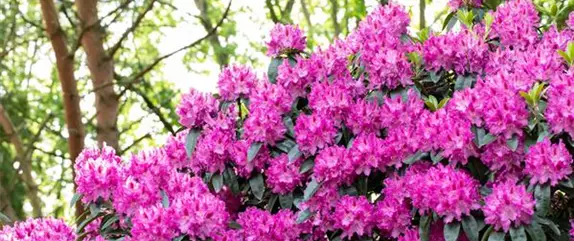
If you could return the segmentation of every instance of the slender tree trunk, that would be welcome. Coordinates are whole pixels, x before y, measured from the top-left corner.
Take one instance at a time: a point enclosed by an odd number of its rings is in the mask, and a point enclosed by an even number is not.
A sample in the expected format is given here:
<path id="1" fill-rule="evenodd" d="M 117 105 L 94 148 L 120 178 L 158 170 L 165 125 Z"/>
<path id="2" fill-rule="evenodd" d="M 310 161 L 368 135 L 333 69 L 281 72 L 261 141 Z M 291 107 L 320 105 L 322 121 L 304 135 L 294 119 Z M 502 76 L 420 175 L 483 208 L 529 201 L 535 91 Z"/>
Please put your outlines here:
<path id="1" fill-rule="evenodd" d="M 105 144 L 119 151 L 119 133 L 117 124 L 119 101 L 113 85 L 114 69 L 113 58 L 105 51 L 103 43 L 103 30 L 99 22 L 97 6 L 97 0 L 76 0 L 75 2 L 81 23 L 83 33 L 81 43 L 87 56 L 87 64 L 91 75 L 92 83 L 95 89 L 96 100 L 97 139 L 100 146 Z"/>
<path id="2" fill-rule="evenodd" d="M 8 114 L 2 105 L 0 105 L 0 124 L 16 150 L 17 161 L 19 162 L 20 168 L 23 172 L 21 174 L 17 174 L 25 184 L 27 191 L 27 195 L 33 209 L 33 217 L 42 217 L 42 203 L 38 195 L 38 185 L 36 184 L 32 175 L 32 169 L 31 160 L 26 153 L 24 146 L 18 134 L 15 129 L 13 124 Z"/>
<path id="3" fill-rule="evenodd" d="M 77 85 L 74 73 L 74 62 L 73 55 L 69 53 L 66 38 L 58 20 L 58 13 L 54 4 L 53 0 L 40 0 L 46 30 L 51 42 L 55 54 L 58 74 L 61 84 L 65 114 L 66 123 L 68 134 L 68 151 L 73 165 L 77 157 L 84 147 L 84 127 L 81 120 L 82 116 L 79 102 L 80 100 L 78 93 Z M 83 207 L 79 201 L 76 205 L 76 217 L 83 212 Z M 72 168 L 73 177 L 75 177 L 75 170 Z M 76 187 L 74 183 L 74 192 Z"/>
<path id="4" fill-rule="evenodd" d="M 6 190 L 6 188 L 0 184 L 0 211 L 13 221 L 17 220 L 18 218 L 15 211 L 14 211 L 10 197 L 10 196 Z M 0 219 L 0 229 L 2 226 L 2 222 Z M 0 173 L 0 180 L 2 177 L 2 173 Z"/>
<path id="5" fill-rule="evenodd" d="M 420 0 L 419 4 L 420 8 L 419 25 L 419 29 L 424 29 L 426 26 L 425 12 L 426 6 L 426 0 Z"/>
<path id="6" fill-rule="evenodd" d="M 339 0 L 330 0 L 331 4 L 331 20 L 332 20 L 335 32 L 334 33 L 333 39 L 337 39 L 339 36 L 341 32 L 341 28 L 339 22 L 337 18 L 337 14 L 339 10 L 338 1 Z"/>
<path id="7" fill-rule="evenodd" d="M 209 37 L 209 41 L 213 48 L 214 52 L 216 56 L 216 60 L 220 67 L 222 68 L 228 65 L 230 57 L 227 53 L 220 51 L 222 47 L 221 43 L 219 39 L 219 34 L 216 32 Z M 208 5 L 205 0 L 194 0 L 196 7 L 200 10 L 201 22 L 206 32 L 212 31 L 213 25 L 209 17 L 209 12 Z"/>

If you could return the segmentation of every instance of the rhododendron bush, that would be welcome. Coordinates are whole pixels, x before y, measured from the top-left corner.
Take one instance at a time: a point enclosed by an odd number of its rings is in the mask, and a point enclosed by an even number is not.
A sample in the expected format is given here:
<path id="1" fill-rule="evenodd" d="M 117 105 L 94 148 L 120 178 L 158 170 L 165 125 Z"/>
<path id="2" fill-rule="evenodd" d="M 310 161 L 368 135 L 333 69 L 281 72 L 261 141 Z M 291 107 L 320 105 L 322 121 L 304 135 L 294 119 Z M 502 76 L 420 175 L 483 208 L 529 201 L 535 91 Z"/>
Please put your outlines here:
<path id="1" fill-rule="evenodd" d="M 534 4 L 528 0 L 511 0 L 494 7 L 491 1 L 451 1 L 450 6 L 453 12 L 447 21 L 459 21 L 461 28 L 440 34 L 424 31 L 408 35 L 409 16 L 403 8 L 393 3 L 374 9 L 351 34 L 327 47 L 308 52 L 304 33 L 297 26 L 277 24 L 272 30 L 267 45 L 267 55 L 272 59 L 267 73 L 262 76 L 247 66 L 232 65 L 224 69 L 219 76 L 219 93 L 214 95 L 191 90 L 183 95 L 176 111 L 185 130 L 168 138 L 164 146 L 145 150 L 122 159 L 109 147 L 84 150 L 75 163 L 78 198 L 88 207 L 83 221 L 74 232 L 62 222 L 51 219 L 31 220 L 4 228 L 0 234 L 1 240 L 133 240 L 230 240 L 370 240 L 521 241 L 568 240 L 573 235 L 574 193 L 573 167 L 574 136 L 574 14 L 570 14 L 565 26 L 540 28 L 540 18 Z M 45 234 L 44 239 L 34 238 L 40 233 Z"/>

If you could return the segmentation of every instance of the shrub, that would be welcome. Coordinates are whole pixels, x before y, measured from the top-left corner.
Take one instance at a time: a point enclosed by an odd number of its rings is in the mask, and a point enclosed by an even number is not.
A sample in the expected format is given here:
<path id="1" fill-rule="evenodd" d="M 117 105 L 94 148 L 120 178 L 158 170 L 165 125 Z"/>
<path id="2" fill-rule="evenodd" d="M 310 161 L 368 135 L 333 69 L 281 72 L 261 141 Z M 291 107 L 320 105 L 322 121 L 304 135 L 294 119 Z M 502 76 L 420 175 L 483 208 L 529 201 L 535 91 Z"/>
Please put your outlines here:
<path id="1" fill-rule="evenodd" d="M 394 4 L 378 7 L 348 36 L 323 50 L 305 52 L 305 36 L 297 26 L 277 25 L 272 31 L 267 53 L 272 58 L 267 75 L 261 77 L 246 66 L 231 66 L 223 70 L 219 80 L 220 94 L 211 95 L 191 90 L 183 95 L 176 111 L 185 130 L 167 140 L 165 146 L 143 151 L 123 160 L 110 148 L 86 149 L 76 161 L 78 195 L 88 208 L 86 220 L 77 227 L 77 236 L 92 240 L 309 240 L 479 240 L 503 241 L 508 237 L 515 241 L 567 240 L 571 230 L 574 194 L 572 174 L 574 125 L 574 30 L 572 13 L 563 30 L 553 26 L 543 33 L 538 27 L 540 21 L 535 5 L 526 0 L 508 1 L 497 7 L 490 1 L 453 1 L 449 4 L 456 12 L 448 18 L 462 23 L 461 30 L 440 35 L 423 30 L 416 36 L 408 36 L 409 17 L 405 10 Z M 74 240 L 74 236 L 58 222 L 49 219 L 28 221 L 4 228 L 0 234 L 2 240 L 28 240 L 30 229 L 48 233 L 56 240 Z"/>

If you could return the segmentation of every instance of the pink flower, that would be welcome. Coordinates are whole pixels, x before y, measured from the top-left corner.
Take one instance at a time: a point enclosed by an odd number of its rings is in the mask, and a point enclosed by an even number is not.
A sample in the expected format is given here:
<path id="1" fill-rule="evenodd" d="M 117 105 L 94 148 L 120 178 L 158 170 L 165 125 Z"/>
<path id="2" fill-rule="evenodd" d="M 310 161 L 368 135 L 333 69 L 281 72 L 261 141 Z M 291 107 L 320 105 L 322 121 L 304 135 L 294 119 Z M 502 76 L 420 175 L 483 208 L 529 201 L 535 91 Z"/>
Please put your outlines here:
<path id="1" fill-rule="evenodd" d="M 259 171 L 263 169 L 265 165 L 270 159 L 270 154 L 266 146 L 262 146 L 258 153 L 252 161 L 247 161 L 247 154 L 250 147 L 251 143 L 245 140 L 239 140 L 233 144 L 233 148 L 231 152 L 231 158 L 236 166 L 238 175 L 248 178 L 254 170 Z"/>
<path id="2" fill-rule="evenodd" d="M 169 209 L 171 214 L 171 219 L 176 221 L 174 225 L 176 226 L 180 233 L 184 233 L 193 238 L 205 239 L 214 236 L 227 228 L 229 215 L 226 211 L 226 203 L 208 192 L 204 192 L 193 195 L 187 194 L 176 197 L 170 205 Z"/>
<path id="3" fill-rule="evenodd" d="M 571 28 L 569 29 L 574 29 L 574 12 L 570 12 L 568 20 L 567 19 L 566 24 Z"/>
<path id="4" fill-rule="evenodd" d="M 378 135 L 382 127 L 382 120 L 380 120 L 380 108 L 375 100 L 369 102 L 363 99 L 359 99 L 352 103 L 347 114 L 344 119 L 346 125 L 354 134 L 367 133 L 374 133 Z"/>
<path id="5" fill-rule="evenodd" d="M 485 216 L 485 223 L 493 225 L 498 230 L 502 229 L 507 233 L 511 227 L 517 227 L 523 225 L 529 224 L 534 213 L 534 208 L 535 202 L 532 196 L 532 194 L 527 192 L 525 186 L 514 183 L 516 182 L 511 180 L 493 185 L 492 193 L 485 198 L 485 205 L 482 209 Z"/>
<path id="6" fill-rule="evenodd" d="M 163 148 L 165 150 L 166 156 L 169 160 L 170 165 L 176 168 L 180 168 L 189 166 L 190 162 L 187 154 L 185 146 L 187 134 L 188 134 L 188 130 L 184 130 L 176 134 L 176 136 L 169 136 Z"/>
<path id="7" fill-rule="evenodd" d="M 492 27 L 492 31 L 494 35 L 500 38 L 500 43 L 504 46 L 513 46 L 520 49 L 524 48 L 532 44 L 534 44 L 538 37 L 536 29 L 539 21 L 539 17 L 535 7 L 530 0 L 517 0 L 513 1 L 509 1 L 498 7 L 494 15 L 494 21 Z"/>
<path id="8" fill-rule="evenodd" d="M 329 145 L 334 144 L 337 133 L 337 129 L 335 127 L 332 119 L 316 112 L 312 113 L 314 114 L 308 115 L 302 114 L 298 116 L 294 127 L 295 137 L 300 151 L 308 155 L 312 155 Z"/>
<path id="9" fill-rule="evenodd" d="M 300 225 L 296 224 L 295 220 L 296 220 L 295 214 L 288 210 L 281 210 L 277 213 L 273 215 L 267 211 L 251 207 L 239 214 L 239 217 L 237 223 L 242 226 L 239 236 L 246 241 L 277 241 L 281 240 L 288 241 L 298 241 L 301 233 Z"/>
<path id="10" fill-rule="evenodd" d="M 502 137 L 497 137 L 497 139 L 491 143 L 483 147 L 484 151 L 481 155 L 481 160 L 490 170 L 495 171 L 508 171 L 521 168 L 521 164 L 524 157 L 524 151 L 523 140 L 519 137 L 517 149 L 514 152 L 507 144 L 507 140 Z"/>
<path id="11" fill-rule="evenodd" d="M 526 165 L 523 172 L 531 177 L 530 184 L 544 184 L 549 182 L 552 186 L 557 185 L 559 181 L 568 177 L 572 172 L 571 165 L 573 161 L 572 157 L 566 148 L 565 144 L 561 141 L 553 145 L 547 137 L 543 141 L 531 146 L 525 160 Z"/>
<path id="12" fill-rule="evenodd" d="M 319 67 L 317 62 L 312 59 L 307 59 L 300 57 L 296 57 L 296 62 L 292 67 L 289 59 L 285 59 L 283 63 L 278 68 L 277 84 L 283 87 L 289 91 L 293 96 L 298 97 L 305 96 L 307 87 L 319 77 Z"/>
<path id="13" fill-rule="evenodd" d="M 318 112 L 324 116 L 329 116 L 329 119 L 334 119 L 338 124 L 342 119 L 344 114 L 348 112 L 352 102 L 353 97 L 350 93 L 350 87 L 346 84 L 346 80 L 342 79 L 337 79 L 331 83 L 327 81 L 313 83 L 310 93 L 308 97 L 309 101 L 309 107 L 316 112 Z"/>
<path id="14" fill-rule="evenodd" d="M 573 238 L 574 240 L 574 219 L 572 220 L 570 220 L 571 227 L 570 232 L 571 241 Z M 570 19 L 572 19 L 572 13 L 570 16 Z M 573 26 L 572 23 L 571 26 Z"/>
<path id="15" fill-rule="evenodd" d="M 458 74 L 471 73 L 475 72 L 479 73 L 483 70 L 488 59 L 488 45 L 474 35 L 469 31 L 463 31 L 458 33 L 450 32 L 444 35 L 436 36 L 431 36 L 428 40 L 423 43 L 423 57 L 425 64 L 429 70 L 437 72 L 441 70 L 441 68 L 445 70 L 455 70 Z"/>
<path id="16" fill-rule="evenodd" d="M 121 158 L 115 155 L 115 150 L 111 147 L 105 146 L 100 150 L 87 148 L 82 151 L 76 160 L 74 167 L 76 174 L 74 181 L 77 185 L 77 192 L 83 195 L 82 202 L 86 203 L 95 202 L 100 197 L 107 201 L 110 198 L 117 187 L 120 180 L 120 172 Z"/>
<path id="17" fill-rule="evenodd" d="M 482 4 L 482 0 L 450 0 L 448 3 L 448 4 L 451 8 L 451 10 L 456 10 L 462 7 L 467 7 L 472 8 L 474 7 L 479 8 Z"/>
<path id="18" fill-rule="evenodd" d="M 442 109 L 438 111 L 439 118 L 445 123 L 450 123 L 447 125 L 443 125 L 441 130 L 438 134 L 438 146 L 443 150 L 442 155 L 449 158 L 452 164 L 460 163 L 464 165 L 468 162 L 468 158 L 472 156 L 478 157 L 478 151 L 473 141 L 474 137 L 474 134 L 471 129 L 471 123 L 470 121 L 451 111 L 445 111 Z"/>
<path id="19" fill-rule="evenodd" d="M 119 187 L 114 194 L 113 206 L 116 212 L 130 215 L 134 213 L 141 207 L 148 207 L 156 204 L 161 200 L 160 191 L 158 187 L 154 185 L 147 185 L 150 184 L 143 180 L 139 180 L 133 176 L 127 176 L 122 182 Z"/>
<path id="20" fill-rule="evenodd" d="M 479 183 L 468 174 L 462 171 L 449 166 L 438 165 L 430 168 L 425 172 L 412 175 L 409 179 L 409 185 L 405 185 L 414 207 L 418 207 L 421 214 L 431 210 L 443 217 L 445 222 L 449 223 L 456 219 L 460 221 L 464 215 L 469 215 L 471 211 L 480 208 L 479 202 L 480 196 L 478 191 Z"/>
<path id="21" fill-rule="evenodd" d="M 343 230 L 342 231 L 341 237 L 352 237 L 355 233 L 359 236 L 366 234 L 370 234 L 373 228 L 374 208 L 364 196 L 355 197 L 351 196 L 342 196 L 335 206 L 335 210 L 333 214 L 334 224 L 334 228 Z"/>
<path id="22" fill-rule="evenodd" d="M 398 237 L 398 241 L 420 241 L 419 232 L 418 228 L 411 228 L 407 230 L 404 235 Z"/>
<path id="23" fill-rule="evenodd" d="M 191 160 L 191 168 L 195 174 L 200 174 L 207 171 L 211 173 L 222 172 L 225 168 L 225 162 L 231 158 L 231 150 L 229 147 L 233 145 L 235 137 L 233 132 L 216 129 L 209 129 L 203 131 L 198 141 Z"/>
<path id="24" fill-rule="evenodd" d="M 374 219 L 378 228 L 387 233 L 392 237 L 398 237 L 402 234 L 408 231 L 411 221 L 411 207 L 405 200 L 405 195 L 403 191 L 403 185 L 405 184 L 401 178 L 396 176 L 394 177 L 388 178 L 384 181 L 385 187 L 383 190 L 384 199 L 376 204 L 375 213 L 375 217 Z"/>
<path id="25" fill-rule="evenodd" d="M 302 30 L 296 25 L 290 25 L 276 24 L 271 31 L 270 35 L 270 39 L 267 43 L 267 55 L 271 57 L 276 57 L 282 54 L 287 54 L 294 53 L 303 52 L 306 46 L 306 38 Z"/>
<path id="26" fill-rule="evenodd" d="M 250 105 L 251 109 L 268 108 L 273 108 L 278 110 L 282 113 L 286 113 L 290 111 L 292 107 L 294 100 L 294 95 L 289 90 L 282 86 L 277 84 L 273 84 L 268 81 L 260 83 L 257 89 L 253 91 L 250 101 Z"/>
<path id="27" fill-rule="evenodd" d="M 574 138 L 574 74 L 571 73 L 562 75 L 559 79 L 552 80 L 547 92 L 548 98 L 547 107 L 545 111 L 545 116 L 552 131 L 557 134 L 563 131 L 570 135 L 570 137 Z"/>
<path id="28" fill-rule="evenodd" d="M 0 240 L 5 241 L 29 241 L 36 240 L 59 241 L 74 241 L 76 238 L 76 234 L 72 227 L 68 226 L 63 220 L 51 218 L 42 218 L 34 219 L 30 218 L 25 221 L 16 222 L 13 226 L 8 225 L 4 225 L 2 229 L 0 229 Z"/>
<path id="29" fill-rule="evenodd" d="M 244 138 L 250 142 L 260 142 L 273 145 L 278 141 L 284 138 L 284 133 L 286 132 L 286 128 L 282 118 L 282 114 L 276 108 L 270 107 L 263 107 L 251 105 L 250 113 L 244 123 Z"/>
<path id="30" fill-rule="evenodd" d="M 168 210 L 160 206 L 162 204 L 158 204 L 150 207 L 141 208 L 136 212 L 131 221 L 133 225 L 131 231 L 132 240 L 145 241 L 169 241 L 176 237 L 177 233 L 176 221 Z"/>
<path id="31" fill-rule="evenodd" d="M 225 100 L 229 101 L 233 101 L 241 97 L 245 98 L 249 97 L 252 92 L 257 86 L 258 79 L 254 72 L 248 67 L 235 65 L 231 65 L 223 69 L 219 76 L 218 85 L 219 90 L 221 97 Z"/>
<path id="32" fill-rule="evenodd" d="M 270 160 L 269 165 L 265 173 L 267 177 L 267 181 L 266 182 L 274 193 L 283 195 L 288 193 L 294 190 L 297 186 L 301 184 L 303 177 L 299 172 L 301 161 L 300 159 L 289 162 L 288 156 L 285 153 L 279 156 Z"/>
<path id="33" fill-rule="evenodd" d="M 315 159 L 315 163 L 313 171 L 313 176 L 320 182 L 338 184 L 349 183 L 354 175 L 354 168 L 352 164 L 349 160 L 349 155 L 348 157 L 347 151 L 344 147 L 332 146 L 333 147 L 328 147 L 319 152 Z"/>
<path id="34" fill-rule="evenodd" d="M 202 127 L 204 125 L 207 118 L 216 114 L 219 105 L 218 101 L 207 93 L 202 93 L 194 89 L 190 89 L 189 93 L 182 95 L 181 100 L 177 107 L 176 112 L 179 117 L 179 123 L 184 126 L 190 128 Z"/>
<path id="35" fill-rule="evenodd" d="M 380 163 L 383 156 L 383 149 L 379 147 L 383 146 L 383 140 L 378 138 L 375 134 L 360 134 L 353 140 L 352 145 L 349 150 L 349 156 L 354 166 L 355 172 L 357 175 L 364 174 L 368 176 L 371 172 L 371 169 L 377 169 L 381 167 Z"/>

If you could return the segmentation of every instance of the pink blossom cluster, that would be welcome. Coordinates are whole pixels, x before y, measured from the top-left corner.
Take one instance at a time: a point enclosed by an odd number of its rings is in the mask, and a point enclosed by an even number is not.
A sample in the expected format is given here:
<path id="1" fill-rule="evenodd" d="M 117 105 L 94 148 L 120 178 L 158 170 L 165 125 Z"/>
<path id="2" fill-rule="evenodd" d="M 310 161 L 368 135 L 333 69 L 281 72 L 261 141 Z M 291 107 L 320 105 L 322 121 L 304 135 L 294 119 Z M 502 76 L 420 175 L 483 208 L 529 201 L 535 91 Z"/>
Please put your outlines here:
<path id="1" fill-rule="evenodd" d="M 314 113 L 310 115 L 303 115 L 298 116 L 294 129 L 296 141 L 299 145 L 299 150 L 308 155 L 312 155 L 329 145 L 334 144 L 337 131 L 335 124 L 332 119 L 318 113 Z"/>
<path id="2" fill-rule="evenodd" d="M 205 123 L 207 119 L 211 117 L 217 113 L 219 102 L 214 98 L 206 93 L 202 93 L 194 89 L 190 89 L 189 93 L 182 95 L 181 100 L 177 107 L 176 112 L 179 117 L 179 123 L 184 126 L 188 128 L 198 128 L 202 127 Z"/>
<path id="3" fill-rule="evenodd" d="M 565 144 L 561 141 L 555 144 L 552 144 L 549 139 L 544 139 L 543 141 L 531 146 L 525 160 L 526 165 L 523 172 L 530 177 L 530 183 L 535 184 L 537 183 L 542 184 L 549 183 L 553 186 L 558 184 L 562 180 L 568 177 L 572 172 L 572 167 L 573 159 L 572 157 L 566 148 Z"/>
<path id="4" fill-rule="evenodd" d="M 538 38 L 538 34 L 536 29 L 540 20 L 534 4 L 529 0 L 515 0 L 511 1 L 507 1 L 502 5 L 498 7 L 494 14 L 494 21 L 492 25 L 492 32 L 493 36 L 500 38 L 500 43 L 504 46 L 512 46 L 519 49 L 523 49 L 536 42 Z"/>
<path id="5" fill-rule="evenodd" d="M 432 210 L 444 219 L 447 224 L 455 220 L 462 220 L 463 216 L 469 215 L 471 211 L 480 208 L 479 202 L 480 198 L 479 190 L 479 183 L 468 174 L 461 170 L 455 169 L 449 166 L 438 165 L 430 168 L 427 171 L 409 176 L 409 185 L 405 185 L 412 202 L 413 206 L 418 208 L 420 213 L 424 213 Z"/>
<path id="6" fill-rule="evenodd" d="M 258 83 L 258 79 L 254 72 L 250 69 L 244 66 L 233 65 L 227 67 L 223 69 L 219 76 L 218 85 L 219 92 L 223 100 L 233 101 L 241 97 L 248 97 L 251 93 L 256 87 Z"/>
<path id="7" fill-rule="evenodd" d="M 302 160 L 300 159 L 294 160 L 290 162 L 288 157 L 285 153 L 279 156 L 270 160 L 269 162 L 269 166 L 266 171 L 267 179 L 267 183 L 272 192 L 283 195 L 291 192 L 298 186 L 302 183 L 303 179 L 303 175 L 299 171 Z"/>
<path id="8" fill-rule="evenodd" d="M 489 56 L 488 53 L 488 45 L 481 40 L 479 36 L 469 31 L 463 31 L 459 33 L 445 35 L 431 36 L 428 40 L 424 42 L 422 49 L 423 58 L 425 62 L 426 66 L 429 70 L 438 72 L 442 69 L 447 70 L 454 70 L 457 74 L 472 73 L 480 73 L 484 68 Z"/>
<path id="9" fill-rule="evenodd" d="M 355 197 L 349 196 L 342 196 L 335 205 L 334 218 L 334 228 L 342 230 L 343 232 L 341 236 L 342 238 L 351 237 L 355 234 L 361 236 L 370 234 L 373 227 L 373 218 L 374 208 L 364 196 Z"/>
<path id="10" fill-rule="evenodd" d="M 112 194 L 120 179 L 121 158 L 117 156 L 114 149 L 108 146 L 104 146 L 102 150 L 87 148 L 82 151 L 76 160 L 74 167 L 76 175 L 74 180 L 77 186 L 77 192 L 83 194 L 82 201 L 85 202 L 94 202 L 100 197 L 107 200 Z"/>
<path id="11" fill-rule="evenodd" d="M 76 240 L 76 234 L 72 227 L 68 226 L 63 220 L 51 218 L 42 218 L 34 219 L 30 218 L 25 221 L 17 222 L 12 226 L 8 225 L 4 225 L 2 229 L 0 229 L 0 241 L 30 241 L 37 240 L 60 241 L 72 241 Z"/>
<path id="12" fill-rule="evenodd" d="M 294 52 L 301 52 L 305 50 L 306 44 L 306 38 L 303 33 L 299 26 L 290 25 L 276 24 L 273 28 L 270 33 L 270 39 L 267 43 L 267 55 L 271 57 L 276 57 L 282 54 L 286 54 Z"/>
<path id="13" fill-rule="evenodd" d="M 569 134 L 574 139 L 574 73 L 562 75 L 559 79 L 553 79 L 548 90 L 548 103 L 545 112 L 545 116 L 553 132 L 558 133 L 563 131 Z"/>
<path id="14" fill-rule="evenodd" d="M 312 82 L 316 79 L 320 77 L 319 67 L 317 62 L 313 59 L 307 59 L 300 57 L 296 57 L 296 63 L 291 66 L 290 60 L 286 59 L 278 68 L 277 84 L 285 88 L 290 93 L 294 96 L 305 96 L 307 89 Z"/>
<path id="15" fill-rule="evenodd" d="M 482 0 L 450 0 L 448 3 L 452 10 L 456 10 L 462 7 L 468 7 L 470 8 L 475 7 L 477 8 L 481 6 L 482 4 Z"/>
<path id="16" fill-rule="evenodd" d="M 243 228 L 239 230 L 234 230 L 227 234 L 236 238 L 228 240 L 240 240 L 253 241 L 257 240 L 266 241 L 277 241 L 281 240 L 288 241 L 294 241 L 299 240 L 300 234 L 305 231 L 303 225 L 297 224 L 295 221 L 295 214 L 288 210 L 282 210 L 275 214 L 256 208 L 249 208 L 238 216 L 237 223 Z"/>
<path id="17" fill-rule="evenodd" d="M 484 206 L 482 210 L 485 216 L 485 223 L 493 225 L 498 230 L 502 229 L 507 233 L 511 227 L 518 227 L 521 225 L 525 225 L 530 224 L 534 211 L 535 202 L 532 194 L 527 192 L 525 185 L 518 184 L 513 180 L 507 181 L 495 184 L 492 189 L 492 193 L 486 197 Z"/>

